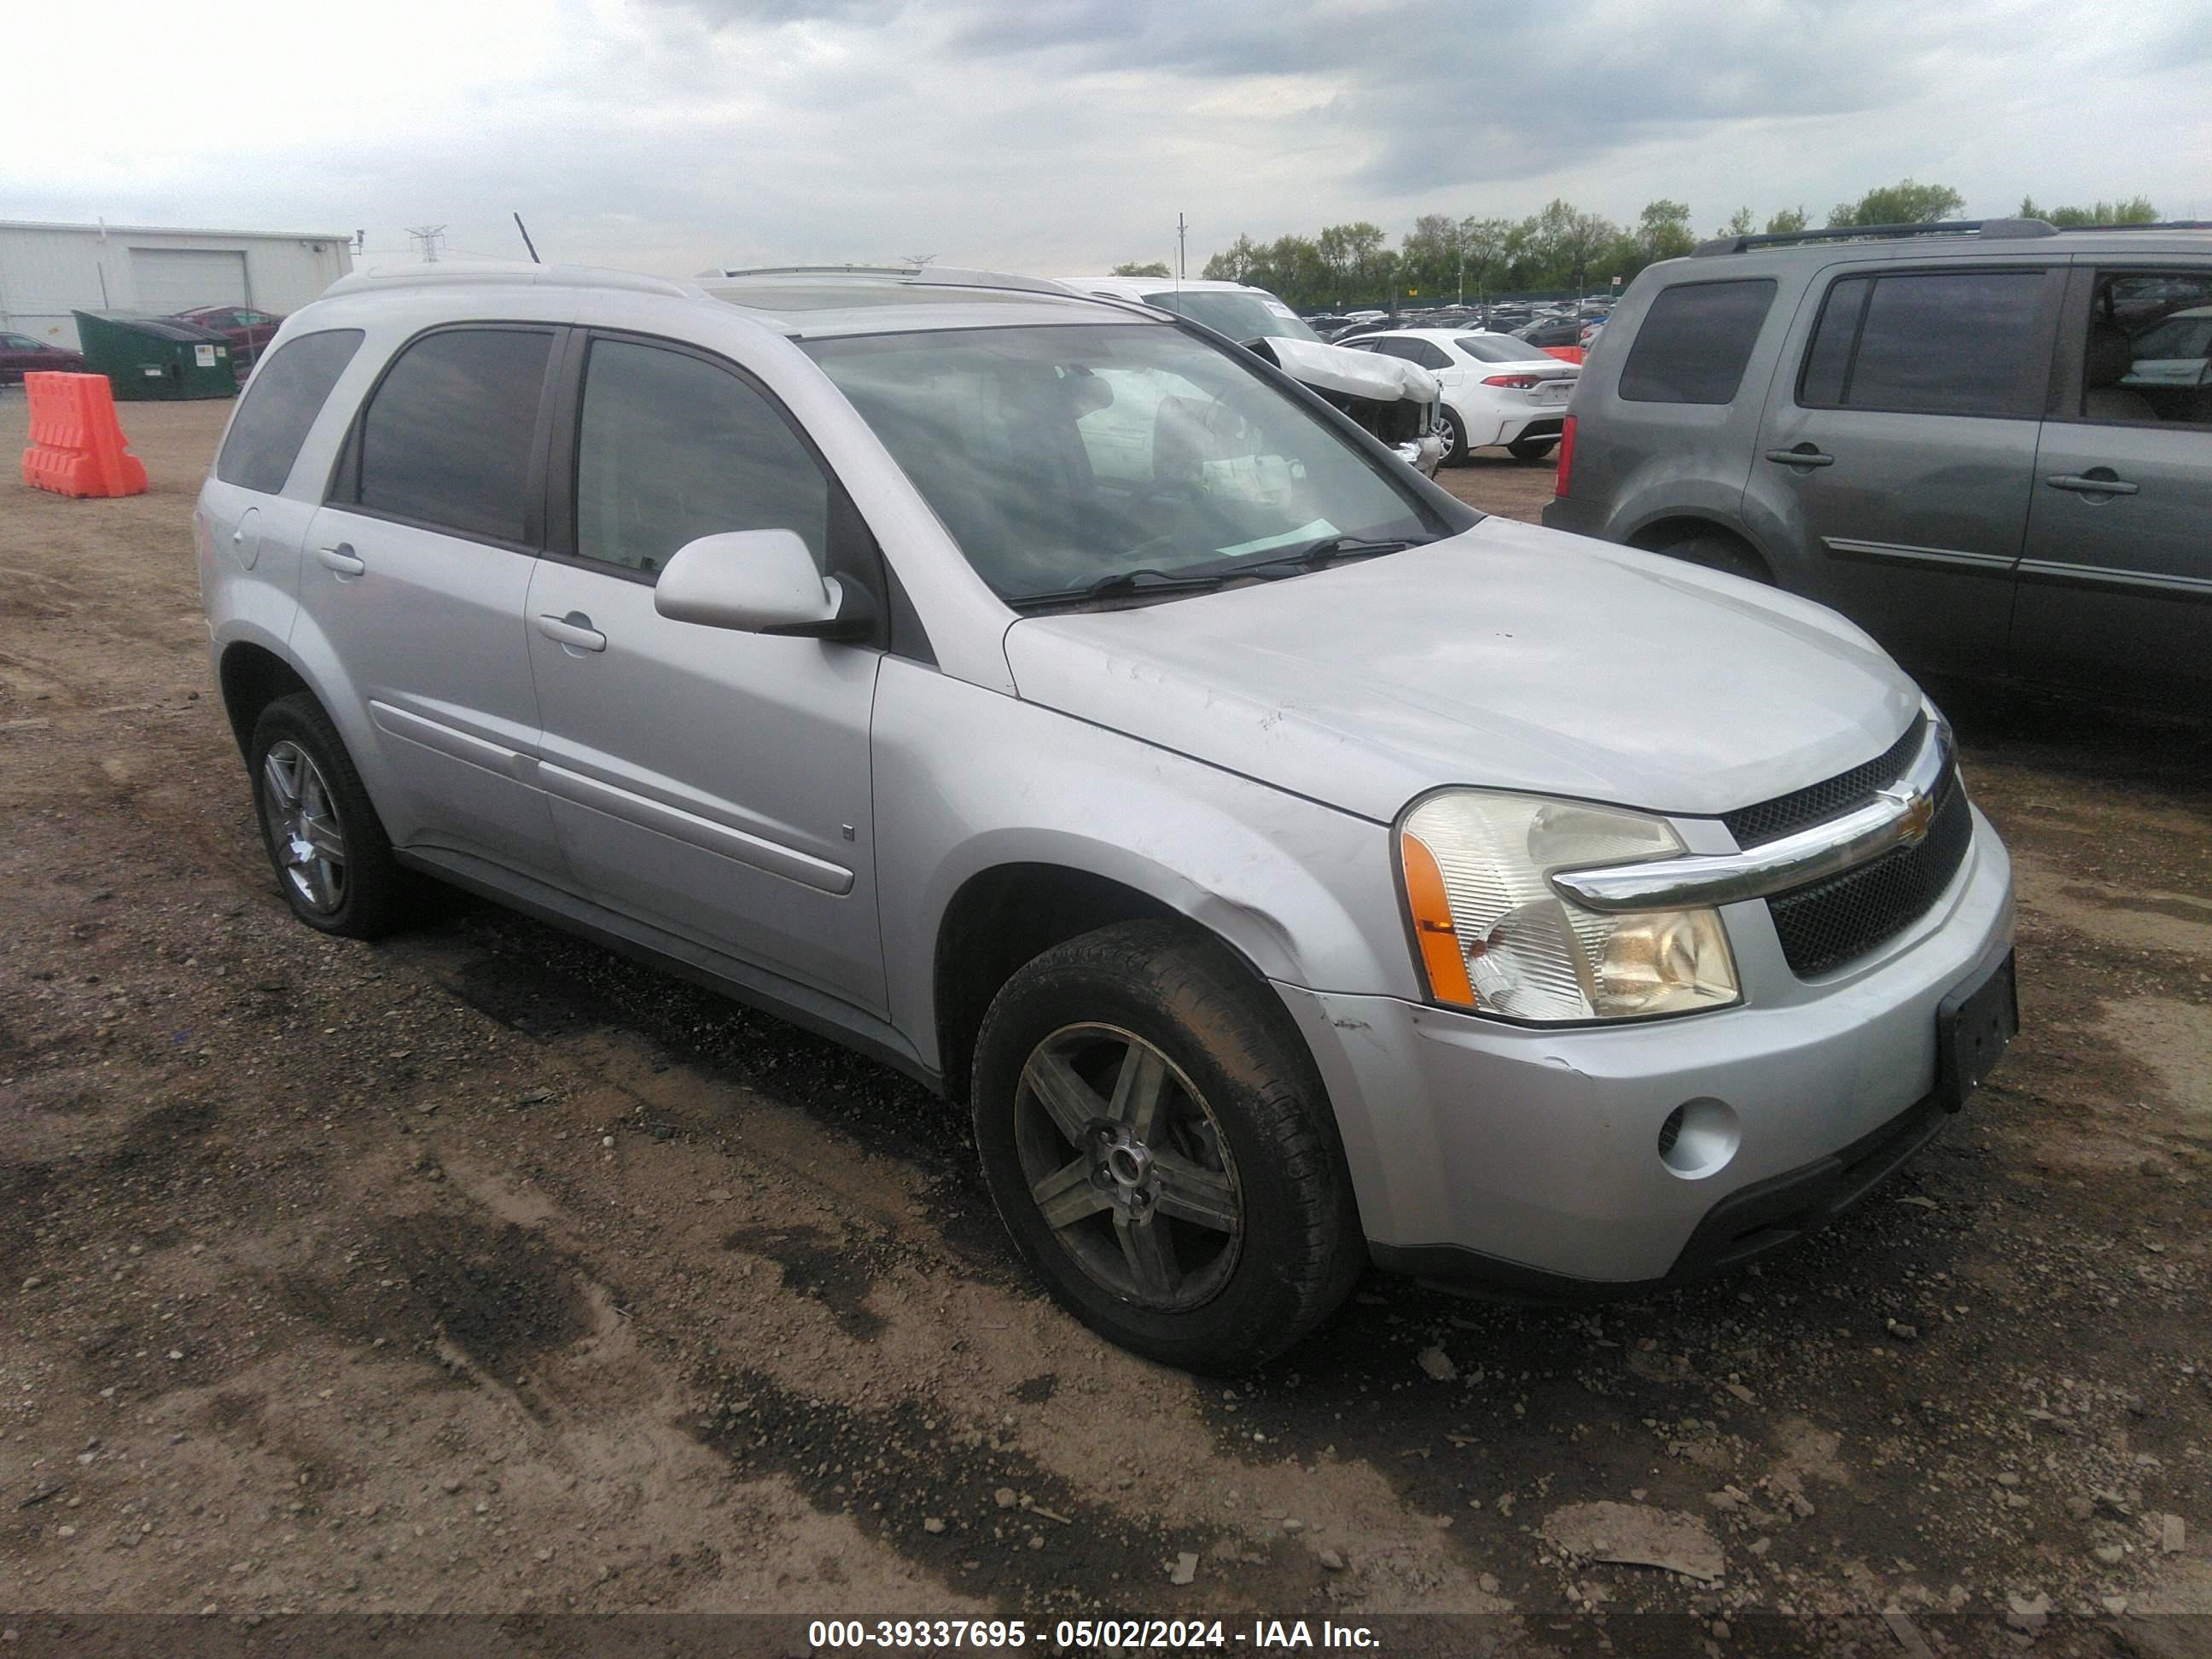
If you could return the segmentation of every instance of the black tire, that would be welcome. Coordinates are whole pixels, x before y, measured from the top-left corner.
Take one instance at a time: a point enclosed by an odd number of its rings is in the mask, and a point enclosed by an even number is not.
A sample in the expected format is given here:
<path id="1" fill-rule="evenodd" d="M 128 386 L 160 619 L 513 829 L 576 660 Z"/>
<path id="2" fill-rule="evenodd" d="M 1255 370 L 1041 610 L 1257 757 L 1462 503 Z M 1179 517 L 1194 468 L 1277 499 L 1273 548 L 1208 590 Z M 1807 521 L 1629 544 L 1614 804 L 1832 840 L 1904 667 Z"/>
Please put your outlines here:
<path id="1" fill-rule="evenodd" d="M 1445 440 L 1446 450 L 1438 465 L 1461 465 L 1468 460 L 1469 450 L 1463 422 L 1449 407 L 1439 404 L 1437 422 Z"/>
<path id="2" fill-rule="evenodd" d="M 283 895 L 298 919 L 320 932 L 344 937 L 369 939 L 389 933 L 403 921 L 411 882 L 394 859 L 386 833 L 336 729 L 313 696 L 300 692 L 272 702 L 257 720 L 247 750 L 258 823 Z M 310 801 L 319 797 L 328 804 L 318 823 L 335 819 L 342 854 L 328 904 L 318 904 L 309 890 L 316 885 L 287 849 L 298 844 L 282 833 L 289 809 L 279 793 L 278 774 L 301 776 L 295 757 L 305 757 L 318 788 L 302 792 Z M 272 772 L 270 758 L 279 750 L 279 767 Z"/>
<path id="3" fill-rule="evenodd" d="M 1768 586 L 1774 586 L 1772 576 L 1755 553 L 1741 542 L 1719 532 L 1704 532 L 1669 544 L 1658 550 L 1668 556 Z"/>
<path id="4" fill-rule="evenodd" d="M 1507 446 L 1509 453 L 1514 459 L 1526 463 L 1540 461 L 1555 449 L 1559 441 L 1556 435 L 1516 439 Z"/>
<path id="5" fill-rule="evenodd" d="M 1144 1357 L 1194 1371 L 1231 1375 L 1262 1364 L 1291 1346 L 1339 1306 L 1364 1265 L 1364 1243 L 1339 1139 L 1322 1084 L 1289 1018 L 1226 949 L 1181 922 L 1142 921 L 1113 925 L 1053 948 L 1020 969 L 993 1000 L 978 1037 L 972 1092 L 976 1139 L 988 1187 L 1018 1249 L 1062 1305 L 1102 1335 Z M 1177 1199 L 1115 1184 L 1109 1156 L 1063 1135 L 1040 1161 L 1037 1123 L 1053 1117 L 1030 1081 L 1032 1061 L 1079 1070 L 1090 1043 L 1124 1059 L 1084 1101 L 1112 1113 L 1129 1039 L 1169 1067 L 1160 1103 L 1145 1133 L 1162 1171 L 1189 1168 L 1225 1188 L 1240 1229 L 1228 1232 L 1174 1217 Z M 1164 1259 L 1187 1305 L 1147 1305 L 1124 1227 L 1140 1225 L 1148 1219 L 1168 1232 Z M 1096 1152 L 1091 1180 L 1062 1183 L 1100 1208 L 1055 1231 L 1038 1206 L 1038 1168 L 1072 1172 Z M 1108 1281 L 1125 1254 L 1132 1287 L 1122 1291 Z M 1094 1133 L 1113 1133 L 1112 1123 L 1094 1119 Z"/>

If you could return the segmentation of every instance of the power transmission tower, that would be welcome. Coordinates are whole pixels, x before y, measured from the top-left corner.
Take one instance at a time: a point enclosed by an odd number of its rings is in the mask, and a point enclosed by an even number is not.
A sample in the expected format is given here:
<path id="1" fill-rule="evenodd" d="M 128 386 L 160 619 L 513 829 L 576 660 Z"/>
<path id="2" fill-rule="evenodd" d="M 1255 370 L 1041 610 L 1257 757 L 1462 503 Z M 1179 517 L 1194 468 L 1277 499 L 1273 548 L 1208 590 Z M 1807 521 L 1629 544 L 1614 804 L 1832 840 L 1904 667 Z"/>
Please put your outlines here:
<path id="1" fill-rule="evenodd" d="M 445 240 L 446 224 L 409 228 L 407 233 L 411 242 L 420 246 L 422 261 L 428 263 L 437 263 L 439 245 Z"/>
<path id="2" fill-rule="evenodd" d="M 904 263 L 919 267 L 925 267 L 938 256 L 933 253 L 911 253 L 902 256 Z"/>

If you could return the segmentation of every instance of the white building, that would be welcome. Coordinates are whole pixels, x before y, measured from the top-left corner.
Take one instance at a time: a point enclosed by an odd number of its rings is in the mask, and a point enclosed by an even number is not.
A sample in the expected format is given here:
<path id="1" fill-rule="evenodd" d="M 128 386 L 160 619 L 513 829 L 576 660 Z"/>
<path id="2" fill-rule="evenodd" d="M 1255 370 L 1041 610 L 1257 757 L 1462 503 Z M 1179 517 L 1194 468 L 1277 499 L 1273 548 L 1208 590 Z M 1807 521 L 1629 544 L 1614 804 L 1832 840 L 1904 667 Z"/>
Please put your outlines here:
<path id="1" fill-rule="evenodd" d="M 306 304 L 351 269 L 349 239 L 343 234 L 225 231 L 0 221 L 0 327 L 73 349 L 78 345 L 72 310 L 119 310 L 160 315 L 201 305 L 242 305 L 283 315 Z"/>

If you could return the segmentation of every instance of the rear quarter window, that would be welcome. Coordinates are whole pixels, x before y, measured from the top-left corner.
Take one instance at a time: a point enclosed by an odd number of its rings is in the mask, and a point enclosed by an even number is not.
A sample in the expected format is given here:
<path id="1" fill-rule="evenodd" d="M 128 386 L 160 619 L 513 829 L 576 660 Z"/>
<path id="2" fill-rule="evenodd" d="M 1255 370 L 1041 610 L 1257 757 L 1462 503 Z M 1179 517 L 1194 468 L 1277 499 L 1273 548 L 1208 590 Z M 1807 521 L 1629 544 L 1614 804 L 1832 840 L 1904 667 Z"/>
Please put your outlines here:
<path id="1" fill-rule="evenodd" d="M 1620 398 L 1638 402 L 1724 404 L 1732 401 L 1778 289 L 1775 280 L 1764 278 L 1682 283 L 1664 289 L 1654 300 L 1638 328 L 1618 387 Z"/>
<path id="2" fill-rule="evenodd" d="M 216 464 L 216 475 L 222 482 L 264 494 L 281 493 L 308 430 L 365 337 L 360 330 L 332 330 L 295 337 L 270 356 L 255 376 L 233 422 Z"/>

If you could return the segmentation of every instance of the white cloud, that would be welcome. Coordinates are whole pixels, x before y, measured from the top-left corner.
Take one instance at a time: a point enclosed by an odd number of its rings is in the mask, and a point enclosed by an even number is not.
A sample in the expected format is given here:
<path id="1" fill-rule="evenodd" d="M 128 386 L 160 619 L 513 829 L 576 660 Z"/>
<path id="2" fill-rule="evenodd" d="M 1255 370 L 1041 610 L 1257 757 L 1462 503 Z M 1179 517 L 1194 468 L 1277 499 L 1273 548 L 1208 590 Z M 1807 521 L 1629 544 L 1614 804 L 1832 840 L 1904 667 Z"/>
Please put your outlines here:
<path id="1" fill-rule="evenodd" d="M 1913 0 L 1652 0 L 1448 8 L 1403 0 L 387 0 L 367 9 L 234 4 L 215 27 L 180 27 L 173 6 L 86 7 L 45 20 L 36 56 L 52 66 L 100 65 L 96 114 L 88 122 L 82 72 L 15 78 L 0 115 L 0 216 L 370 231 L 371 248 L 404 252 L 404 226 L 445 222 L 454 247 L 519 252 L 508 212 L 520 208 L 548 255 L 684 273 L 718 259 L 878 258 L 927 251 L 951 262 L 1053 271 L 1167 254 L 1179 210 L 1194 222 L 1193 261 L 1243 231 L 1263 238 L 1359 216 L 1401 230 L 1420 211 L 1527 214 L 1556 194 L 1621 219 L 1658 194 L 1688 200 L 1702 228 L 1743 204 L 1813 210 L 1908 174 L 1957 186 L 1974 212 L 2008 212 L 2027 191 L 2047 203 L 2146 192 L 2167 212 L 2211 215 L 2212 27 L 2202 16 L 2073 0 L 1967 0 L 1940 9 Z"/>

